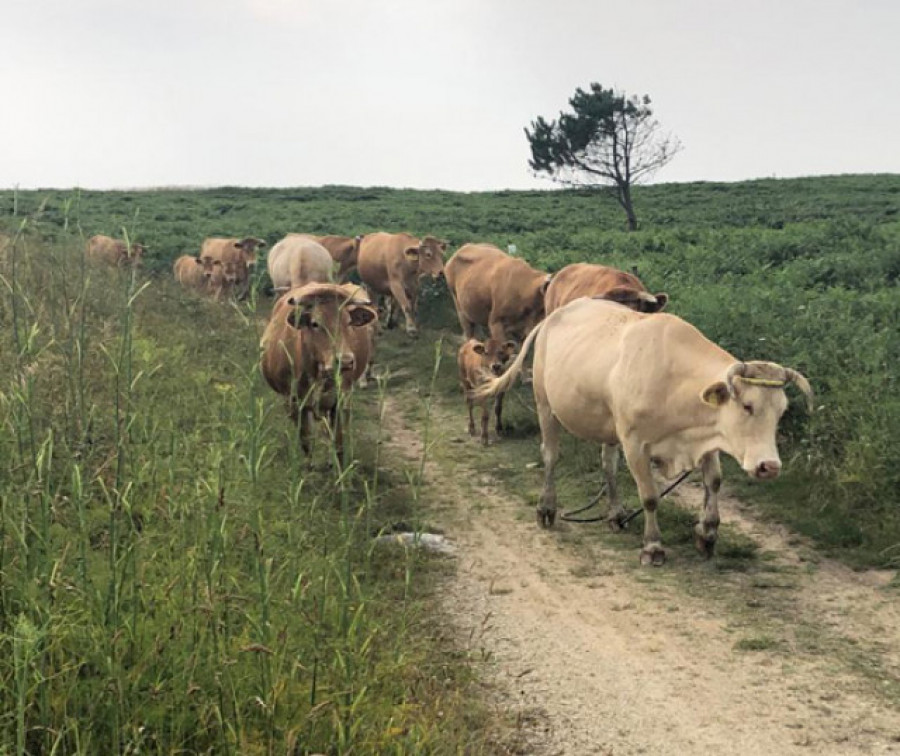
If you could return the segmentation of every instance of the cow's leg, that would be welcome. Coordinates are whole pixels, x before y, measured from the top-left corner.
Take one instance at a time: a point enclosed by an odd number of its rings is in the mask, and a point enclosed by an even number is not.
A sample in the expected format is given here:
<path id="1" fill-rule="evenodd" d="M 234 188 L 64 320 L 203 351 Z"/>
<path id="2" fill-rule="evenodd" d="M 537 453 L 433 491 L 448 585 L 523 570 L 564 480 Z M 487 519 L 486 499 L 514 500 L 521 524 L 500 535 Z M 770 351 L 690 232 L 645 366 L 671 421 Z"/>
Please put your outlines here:
<path id="1" fill-rule="evenodd" d="M 537 522 L 542 527 L 552 527 L 555 521 L 557 505 L 557 498 L 555 484 L 555 468 L 559 458 L 559 442 L 561 425 L 552 413 L 548 404 L 538 401 L 538 415 L 541 432 L 541 454 L 545 470 L 544 486 L 540 496 L 539 504 L 537 510 Z"/>
<path id="2" fill-rule="evenodd" d="M 481 403 L 481 443 L 485 446 L 489 445 L 489 432 L 488 432 L 490 413 L 489 404 L 488 400 L 483 400 Z"/>
<path id="3" fill-rule="evenodd" d="M 624 442 L 623 445 L 626 461 L 636 483 L 644 512 L 644 523 L 643 546 L 640 557 L 641 564 L 659 566 L 665 563 L 666 555 L 661 543 L 661 537 L 657 517 L 657 510 L 660 498 L 658 488 L 653 477 L 650 458 L 643 450 L 640 443 Z"/>
<path id="4" fill-rule="evenodd" d="M 504 428 L 502 421 L 502 412 L 504 393 L 500 393 L 495 397 L 494 408 L 496 422 L 495 427 L 498 437 L 503 434 Z"/>
<path id="5" fill-rule="evenodd" d="M 473 412 L 474 401 L 467 390 L 466 386 L 463 386 L 463 390 L 466 402 L 468 414 L 468 431 L 470 436 L 476 436 L 476 431 Z"/>
<path id="6" fill-rule="evenodd" d="M 718 493 L 721 487 L 722 475 L 718 451 L 714 451 L 704 456 L 701 461 L 701 468 L 705 492 L 704 501 L 704 510 L 699 521 L 694 528 L 694 537 L 695 545 L 702 555 L 708 558 L 712 557 L 715 548 L 720 520 L 718 508 Z"/>
<path id="7" fill-rule="evenodd" d="M 399 305 L 405 317 L 406 323 L 406 332 L 411 335 L 415 334 L 417 330 L 414 317 L 413 305 L 401 281 L 392 281 L 390 285 L 391 293 L 395 301 L 396 305 Z"/>
<path id="8" fill-rule="evenodd" d="M 312 413 L 306 407 L 301 407 L 299 411 L 300 421 L 300 436 L 301 448 L 306 456 L 310 458 L 311 450 L 310 437 L 311 433 Z"/>
<path id="9" fill-rule="evenodd" d="M 603 444 L 601 448 L 601 455 L 609 501 L 609 508 L 607 518 L 607 522 L 611 530 L 618 532 L 622 529 L 627 514 L 621 503 L 618 493 L 616 478 L 618 465 L 619 453 L 618 445 L 610 444 Z"/>

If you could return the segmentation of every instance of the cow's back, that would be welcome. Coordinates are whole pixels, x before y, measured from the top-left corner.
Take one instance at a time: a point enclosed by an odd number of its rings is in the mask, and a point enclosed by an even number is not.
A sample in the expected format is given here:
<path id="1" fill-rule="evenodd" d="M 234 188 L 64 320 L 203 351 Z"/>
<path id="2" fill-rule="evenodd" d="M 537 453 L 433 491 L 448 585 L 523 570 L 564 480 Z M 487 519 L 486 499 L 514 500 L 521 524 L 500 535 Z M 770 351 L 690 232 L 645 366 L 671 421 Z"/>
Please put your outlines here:
<path id="1" fill-rule="evenodd" d="M 453 293 L 463 289 L 470 289 L 484 279 L 484 274 L 489 272 L 508 256 L 498 248 L 489 244 L 465 244 L 454 253 L 445 265 L 444 272 L 448 287 Z"/>
<path id="2" fill-rule="evenodd" d="M 187 287 L 200 288 L 206 284 L 206 277 L 203 271 L 202 265 L 198 264 L 197 258 L 191 255 L 181 255 L 175 262 L 173 266 L 174 276 L 177 282 L 182 285 Z"/>
<path id="3" fill-rule="evenodd" d="M 543 314 L 543 288 L 547 274 L 533 268 L 524 260 L 509 255 L 493 245 L 485 244 L 471 244 L 462 246 L 445 266 L 445 275 L 459 312 L 469 321 L 486 327 L 491 319 L 502 319 L 508 328 L 518 331 L 517 336 L 522 339 Z"/>
<path id="4" fill-rule="evenodd" d="M 333 279 L 333 260 L 328 251 L 311 236 L 296 234 L 291 234 L 273 246 L 268 256 L 267 263 L 269 274 L 274 286 L 277 290 L 300 287 L 308 283 L 330 283 Z"/>
<path id="5" fill-rule="evenodd" d="M 376 293 L 385 294 L 390 292 L 390 283 L 392 276 L 402 276 L 405 262 L 405 250 L 411 247 L 417 247 L 419 243 L 418 239 L 406 233 L 394 234 L 383 232 L 377 232 L 364 236 L 360 242 L 357 264 L 357 270 L 363 282 Z"/>
<path id="6" fill-rule="evenodd" d="M 207 257 L 213 260 L 223 261 L 234 259 L 241 252 L 234 247 L 234 243 L 239 241 L 235 238 L 209 237 L 202 241 L 200 257 Z"/>
<path id="7" fill-rule="evenodd" d="M 674 406 L 689 407 L 699 404 L 697 387 L 713 382 L 736 359 L 704 337 L 694 326 L 674 316 L 663 313 L 652 315 L 633 311 L 621 304 L 584 297 L 559 308 L 547 317 L 535 345 L 534 371 L 535 393 L 541 392 L 564 427 L 578 437 L 608 443 L 617 443 L 617 430 L 641 427 L 652 428 L 662 416 Z"/>
<path id="8" fill-rule="evenodd" d="M 102 262 L 110 264 L 118 264 L 120 258 L 123 253 L 122 248 L 122 243 L 108 236 L 99 234 L 91 237 L 88 242 L 87 249 L 87 258 L 96 262 Z"/>
<path id="9" fill-rule="evenodd" d="M 548 315 L 557 309 L 581 297 L 604 297 L 611 296 L 617 301 L 639 311 L 652 312 L 662 309 L 668 300 L 666 294 L 651 295 L 637 276 L 615 268 L 592 263 L 574 263 L 565 267 L 555 274 L 546 291 L 545 298 L 545 308 Z"/>

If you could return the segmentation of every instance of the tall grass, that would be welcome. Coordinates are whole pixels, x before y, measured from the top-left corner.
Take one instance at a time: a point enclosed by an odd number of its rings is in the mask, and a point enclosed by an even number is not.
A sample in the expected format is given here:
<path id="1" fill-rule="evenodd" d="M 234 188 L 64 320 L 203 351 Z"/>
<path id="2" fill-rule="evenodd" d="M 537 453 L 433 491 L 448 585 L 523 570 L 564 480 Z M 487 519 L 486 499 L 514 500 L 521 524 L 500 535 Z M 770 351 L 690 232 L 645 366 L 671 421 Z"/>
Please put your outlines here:
<path id="1" fill-rule="evenodd" d="M 376 550 L 372 536 L 384 524 L 408 515 L 409 501 L 400 490 L 386 496 L 376 470 L 382 429 L 365 414 L 352 420 L 350 464 L 339 470 L 323 435 L 311 462 L 303 457 L 296 431 L 259 377 L 257 348 L 265 302 L 226 306 L 183 294 L 165 281 L 143 281 L 137 272 L 90 266 L 84 260 L 82 236 L 72 229 L 47 243 L 40 222 L 18 234 L 0 261 L 2 356 L 0 363 L 0 749 L 18 753 L 445 753 L 482 748 L 477 707 L 466 698 L 466 668 L 444 664 L 449 651 L 424 633 L 428 566 L 414 553 Z"/>

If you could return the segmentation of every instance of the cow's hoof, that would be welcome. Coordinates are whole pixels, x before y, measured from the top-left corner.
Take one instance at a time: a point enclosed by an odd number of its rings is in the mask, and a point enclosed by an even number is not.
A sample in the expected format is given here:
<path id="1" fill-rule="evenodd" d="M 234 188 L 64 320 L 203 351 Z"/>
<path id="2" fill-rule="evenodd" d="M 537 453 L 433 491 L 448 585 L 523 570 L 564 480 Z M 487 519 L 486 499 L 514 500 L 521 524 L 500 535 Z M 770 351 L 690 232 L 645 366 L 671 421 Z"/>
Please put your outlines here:
<path id="1" fill-rule="evenodd" d="M 704 532 L 702 525 L 698 523 L 694 528 L 694 544 L 699 553 L 707 559 L 713 558 L 715 551 L 715 547 L 717 539 L 717 530 L 712 530 L 708 532 Z"/>
<path id="2" fill-rule="evenodd" d="M 547 529 L 552 528 L 555 522 L 556 512 L 555 510 L 549 510 L 538 508 L 537 513 L 537 522 L 539 527 Z"/>
<path id="3" fill-rule="evenodd" d="M 490 442 L 489 438 L 484 436 L 481 437 L 481 442 L 482 446 L 486 447 L 489 446 Z"/>
<path id="4" fill-rule="evenodd" d="M 627 519 L 629 515 L 623 511 L 622 512 L 614 513 L 609 515 L 606 520 L 609 530 L 614 533 L 618 533 L 624 531 L 626 528 L 628 523 Z"/>
<path id="5" fill-rule="evenodd" d="M 658 543 L 648 545 L 643 548 L 640 555 L 640 561 L 642 566 L 649 566 L 658 567 L 664 565 L 666 560 L 666 555 L 664 550 Z"/>
<path id="6" fill-rule="evenodd" d="M 468 428 L 468 434 L 473 437 L 477 435 L 476 427 L 473 425 Z"/>

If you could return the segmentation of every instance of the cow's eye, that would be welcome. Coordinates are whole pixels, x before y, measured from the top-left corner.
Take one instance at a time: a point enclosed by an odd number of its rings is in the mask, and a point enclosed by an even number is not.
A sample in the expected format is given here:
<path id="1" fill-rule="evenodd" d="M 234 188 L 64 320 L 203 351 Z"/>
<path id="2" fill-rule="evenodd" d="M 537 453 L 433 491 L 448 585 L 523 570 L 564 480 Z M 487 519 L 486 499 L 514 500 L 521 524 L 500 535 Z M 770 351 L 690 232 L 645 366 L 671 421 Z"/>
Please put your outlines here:
<path id="1" fill-rule="evenodd" d="M 743 404 L 743 409 L 745 413 L 752 416 L 754 412 L 754 410 L 753 405 L 749 404 Z"/>

